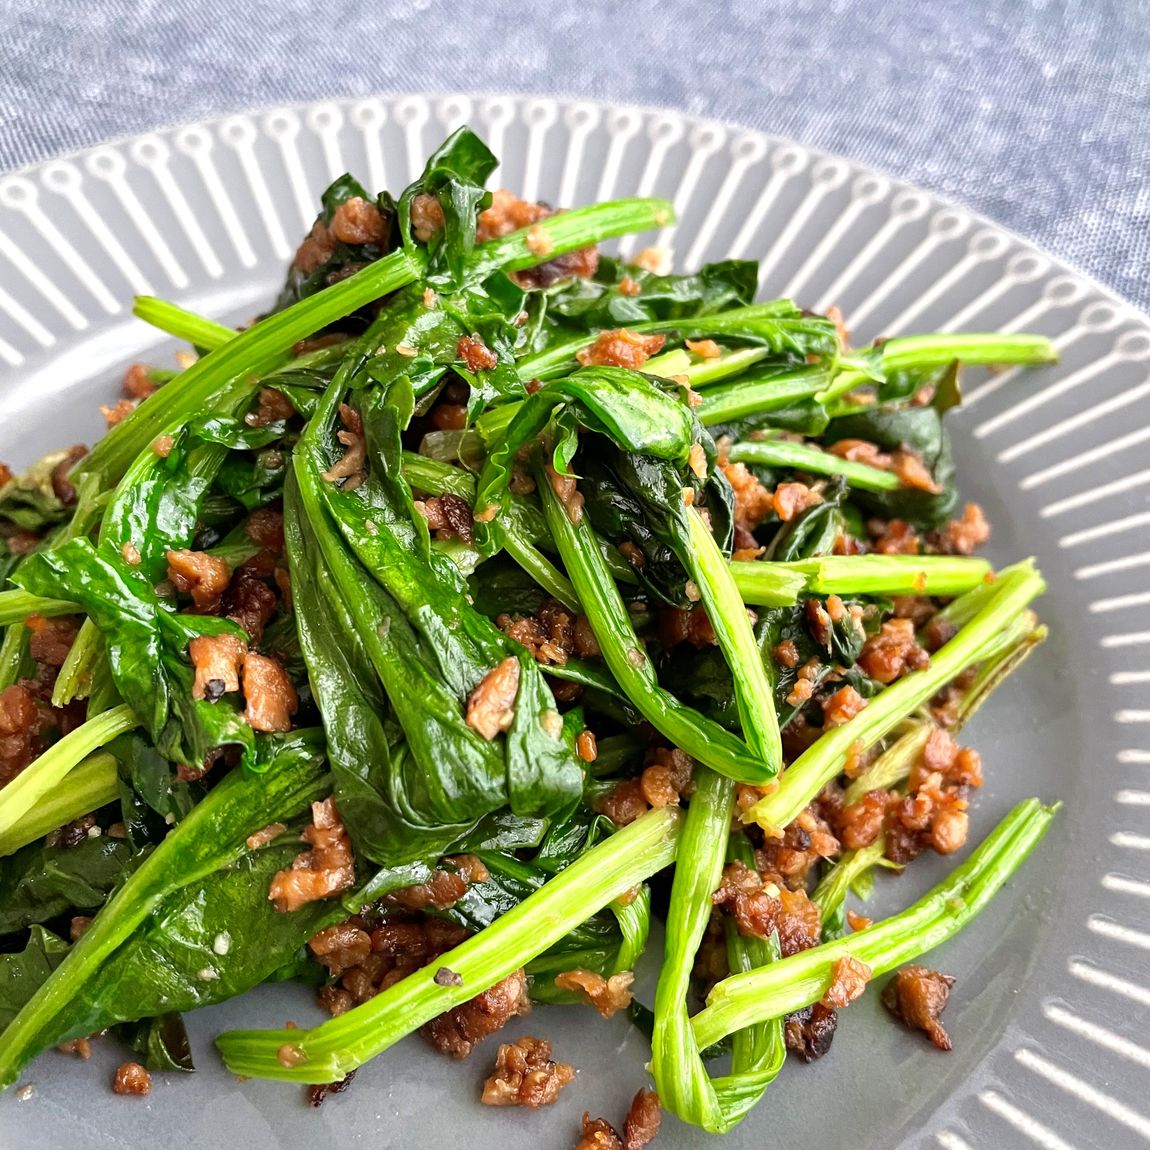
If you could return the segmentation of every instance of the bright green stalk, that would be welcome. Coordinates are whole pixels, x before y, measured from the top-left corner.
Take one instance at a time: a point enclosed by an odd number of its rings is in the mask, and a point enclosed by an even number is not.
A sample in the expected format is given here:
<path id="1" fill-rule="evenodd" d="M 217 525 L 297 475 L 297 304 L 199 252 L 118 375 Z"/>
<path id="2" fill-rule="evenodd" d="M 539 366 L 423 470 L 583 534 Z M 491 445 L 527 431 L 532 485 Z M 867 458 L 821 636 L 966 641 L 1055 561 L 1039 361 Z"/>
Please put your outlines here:
<path id="1" fill-rule="evenodd" d="M 933 333 L 892 338 L 881 345 L 881 370 L 885 375 L 910 370 L 927 371 L 944 367 L 955 361 L 966 364 L 985 365 L 1036 365 L 1057 362 L 1059 353 L 1046 336 L 1026 334 Z M 841 373 L 830 387 L 817 398 L 825 403 L 859 386 L 874 381 L 866 371 L 848 370 Z"/>
<path id="2" fill-rule="evenodd" d="M 6 856 L 53 830 L 85 815 L 115 800 L 119 796 L 117 760 L 110 753 L 101 751 L 90 755 L 70 772 L 61 784 L 42 796 L 26 814 L 0 835 L 0 856 Z"/>
<path id="3" fill-rule="evenodd" d="M 23 623 L 14 623 L 5 628 L 3 640 L 0 644 L 0 691 L 12 685 L 19 680 L 27 649 L 28 632 Z"/>
<path id="4" fill-rule="evenodd" d="M 649 360 L 643 367 L 644 373 L 667 378 L 685 376 L 691 387 L 702 387 L 739 374 L 772 354 L 768 347 L 743 347 L 731 350 L 725 348 L 719 357 L 694 360 L 685 349 L 676 349 Z"/>
<path id="5" fill-rule="evenodd" d="M 77 612 L 81 609 L 73 602 L 35 596 L 21 589 L 0 591 L 0 626 L 6 626 L 13 623 L 22 622 L 31 614 L 37 614 L 46 618 Z"/>
<path id="6" fill-rule="evenodd" d="M 717 336 L 744 331 L 750 323 L 777 321 L 796 321 L 794 304 L 788 300 L 775 300 L 689 318 L 647 321 L 627 325 L 629 331 L 641 333 L 680 332 L 686 330 L 704 337 Z M 577 353 L 594 340 L 594 333 L 586 333 L 522 359 L 516 364 L 521 379 L 546 379 L 565 374 L 575 366 Z M 551 219 L 558 220 L 568 218 L 568 212 Z"/>
<path id="7" fill-rule="evenodd" d="M 961 595 L 980 585 L 992 575 L 990 564 L 981 558 L 941 556 L 914 556 L 869 554 L 858 556 L 827 556 L 787 562 L 737 561 L 729 563 L 735 584 L 745 603 L 760 606 L 779 606 L 793 604 L 801 593 L 852 595 Z"/>
<path id="8" fill-rule="evenodd" d="M 953 936 L 982 910 L 1043 838 L 1059 805 L 1045 806 L 1034 798 L 1018 804 L 962 866 L 906 911 L 864 930 L 805 951 L 749 973 L 733 975 L 717 984 L 708 996 L 707 1005 L 691 1022 L 698 1048 L 704 1049 L 729 1034 L 766 1019 L 779 1017 L 818 1001 L 828 989 L 836 960 L 850 956 L 870 966 L 874 977 L 915 959 Z"/>
<path id="9" fill-rule="evenodd" d="M 832 378 L 832 369 L 824 364 L 796 369 L 767 370 L 744 379 L 737 379 L 721 387 L 709 388 L 702 393 L 702 403 L 698 410 L 701 422 L 708 427 L 728 423 L 809 400 L 826 387 Z"/>
<path id="10" fill-rule="evenodd" d="M 90 618 L 85 618 L 59 672 L 53 688 L 52 699 L 53 706 L 62 707 L 75 699 L 88 697 L 92 677 L 96 666 L 105 651 L 102 635 Z"/>
<path id="11" fill-rule="evenodd" d="M 119 706 L 86 722 L 64 736 L 45 751 L 0 791 L 0 836 L 6 835 L 87 756 L 119 735 L 135 728 L 139 723 L 133 712 L 127 706 Z"/>
<path id="12" fill-rule="evenodd" d="M 714 539 L 711 531 L 695 507 L 686 508 L 689 531 L 689 547 L 681 558 L 705 605 L 719 646 L 732 674 L 736 703 L 743 735 L 748 747 L 776 772 L 782 766 L 782 746 L 772 687 L 743 600 L 731 574 L 729 564 Z"/>
<path id="13" fill-rule="evenodd" d="M 787 826 L 840 770 L 850 747 L 858 742 L 866 749 L 889 733 L 898 723 L 972 663 L 979 661 L 1000 633 L 1046 585 L 1035 569 L 1022 566 L 997 580 L 992 600 L 954 637 L 933 656 L 929 668 L 909 674 L 879 693 L 851 720 L 825 733 L 784 772 L 779 787 L 748 810 L 743 819 L 773 829 Z M 981 587 L 969 593 L 978 595 Z"/>
<path id="14" fill-rule="evenodd" d="M 574 525 L 555 496 L 544 473 L 540 469 L 537 479 L 548 525 L 578 599 L 587 614 L 609 671 L 637 710 L 672 743 L 720 773 L 739 781 L 762 783 L 775 775 L 740 739 L 675 698 L 658 684 L 655 670 L 635 632 L 632 621 L 586 517 Z"/>
<path id="15" fill-rule="evenodd" d="M 859 878 L 881 862 L 884 855 L 885 844 L 881 836 L 877 841 L 859 849 L 844 852 L 832 869 L 820 881 L 811 895 L 811 901 L 820 909 L 821 921 L 825 924 L 839 910 L 851 888 Z"/>
<path id="16" fill-rule="evenodd" d="M 712 913 L 711 896 L 720 883 L 733 811 L 734 783 L 710 770 L 702 769 L 695 772 L 695 784 L 680 842 L 680 865 L 676 866 L 665 927 L 664 959 L 655 996 L 651 1070 L 662 1106 L 682 1119 L 713 1132 L 721 1127 L 722 1121 L 718 1100 L 691 1033 L 688 998 L 695 957 Z"/>
<path id="17" fill-rule="evenodd" d="M 759 466 L 795 468 L 815 474 L 844 477 L 850 486 L 874 492 L 892 491 L 900 488 L 902 483 L 896 474 L 865 463 L 844 459 L 810 444 L 775 438 L 739 443 L 732 446 L 729 453 L 730 462 Z"/>
<path id="18" fill-rule="evenodd" d="M 519 969 L 633 886 L 644 881 L 674 861 L 682 816 L 677 807 L 651 811 L 587 852 L 487 928 L 363 1004 L 313 1029 L 228 1031 L 215 1040 L 228 1068 L 236 1074 L 311 1083 L 335 1082 L 441 1013 L 460 1005 Z M 434 974 L 445 968 L 460 977 L 459 985 L 438 986 Z"/>
<path id="19" fill-rule="evenodd" d="M 516 530 L 505 525 L 502 540 L 504 551 L 551 596 L 571 611 L 580 612 L 580 604 L 573 585 L 551 561 L 536 547 L 528 541 Z"/>
<path id="20" fill-rule="evenodd" d="M 148 296 L 138 296 L 132 313 L 154 327 L 176 338 L 211 352 L 224 345 L 237 334 L 235 330 L 198 315 L 170 302 Z"/>

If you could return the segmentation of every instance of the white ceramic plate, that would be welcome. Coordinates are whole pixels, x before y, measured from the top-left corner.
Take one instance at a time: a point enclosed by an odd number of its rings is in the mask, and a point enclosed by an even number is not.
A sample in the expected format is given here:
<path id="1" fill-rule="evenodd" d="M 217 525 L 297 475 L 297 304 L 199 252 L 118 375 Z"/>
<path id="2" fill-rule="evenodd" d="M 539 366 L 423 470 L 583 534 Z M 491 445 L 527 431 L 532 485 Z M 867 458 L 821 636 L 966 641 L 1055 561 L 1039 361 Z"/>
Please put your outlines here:
<path id="1" fill-rule="evenodd" d="M 852 163 L 760 134 L 667 112 L 540 99 L 412 96 L 279 109 L 128 139 L 0 179 L 0 457 L 21 465 L 49 448 L 101 435 L 97 404 L 113 397 L 129 362 L 163 360 L 172 349 L 129 315 L 133 293 L 158 294 L 219 319 L 244 320 L 269 301 L 329 179 L 347 168 L 371 187 L 399 189 L 450 129 L 469 121 L 504 160 L 497 180 L 525 196 L 567 206 L 620 195 L 659 194 L 674 199 L 681 219 L 675 232 L 641 240 L 674 243 L 680 267 L 730 255 L 761 259 L 763 295 L 791 295 L 813 309 L 839 304 L 857 341 L 918 330 L 1034 330 L 1054 336 L 1063 362 L 1040 371 L 969 376 L 968 401 L 953 423 L 964 493 L 984 505 L 994 525 L 993 560 L 1035 554 L 1051 585 L 1042 607 L 1052 639 L 979 715 L 969 734 L 987 764 L 971 837 L 980 837 L 1021 796 L 1064 799 L 1064 813 L 1036 857 L 979 921 L 930 959 L 959 978 L 946 1019 L 956 1050 L 945 1056 L 888 1021 L 873 994 L 843 1013 L 832 1053 L 815 1066 L 789 1065 L 753 1115 L 721 1145 L 806 1147 L 1127 1147 L 1149 1142 L 1150 873 L 1150 331 L 1146 319 L 1087 280 L 986 221 Z M 544 1034 L 581 1073 L 556 1106 L 538 1113 L 485 1110 L 476 1098 L 495 1051 L 490 1044 L 462 1065 L 446 1063 L 412 1038 L 361 1071 L 351 1091 L 310 1112 L 293 1087 L 235 1080 L 222 1070 L 209 1041 L 221 1028 L 317 1018 L 307 991 L 281 985 L 189 1017 L 199 1073 L 160 1078 L 148 1099 L 115 1098 L 108 1087 L 120 1053 L 101 1043 L 87 1065 L 50 1052 L 29 1067 L 30 1099 L 0 1098 L 0 1146 L 37 1150 L 81 1144 L 88 1150 L 173 1145 L 195 1150 L 351 1147 L 523 1150 L 573 1145 L 583 1109 L 619 1120 L 644 1077 L 645 1043 L 619 1019 L 605 1024 L 589 1009 L 544 1009 L 507 1032 Z M 925 859 L 904 878 L 879 882 L 876 914 L 908 904 L 944 867 Z M 698 1146 L 702 1136 L 668 1120 L 659 1150 Z"/>

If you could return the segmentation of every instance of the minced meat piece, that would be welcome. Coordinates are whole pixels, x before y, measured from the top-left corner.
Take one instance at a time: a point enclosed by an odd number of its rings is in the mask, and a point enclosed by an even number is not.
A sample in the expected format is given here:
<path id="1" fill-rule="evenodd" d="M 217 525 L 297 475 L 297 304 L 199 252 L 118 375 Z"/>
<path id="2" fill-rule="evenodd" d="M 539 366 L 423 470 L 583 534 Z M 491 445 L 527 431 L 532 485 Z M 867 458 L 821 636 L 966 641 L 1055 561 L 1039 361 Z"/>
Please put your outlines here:
<path id="1" fill-rule="evenodd" d="M 387 896 L 388 902 L 410 909 L 420 910 L 430 907 L 441 910 L 450 908 L 464 895 L 470 886 L 487 881 L 490 876 L 486 866 L 475 856 L 465 854 L 442 860 L 445 865 L 435 869 L 427 882 L 397 889 Z"/>
<path id="2" fill-rule="evenodd" d="M 61 616 L 50 619 L 36 613 L 27 617 L 24 624 L 30 633 L 29 652 L 33 660 L 43 667 L 57 669 L 62 666 L 72 646 L 80 626 L 80 618 L 76 616 Z"/>
<path id="3" fill-rule="evenodd" d="M 429 531 L 434 532 L 438 538 L 446 540 L 457 538 L 468 544 L 473 541 L 473 521 L 472 510 L 464 499 L 451 493 L 444 493 L 443 495 L 430 497 L 423 500 L 415 501 L 415 507 L 427 521 Z"/>
<path id="4" fill-rule="evenodd" d="M 781 909 L 778 887 L 766 885 L 757 871 L 737 860 L 725 866 L 719 887 L 712 895 L 713 904 L 728 910 L 734 918 L 741 934 L 766 939 L 774 928 Z"/>
<path id="5" fill-rule="evenodd" d="M 355 867 L 351 844 L 332 798 L 312 804 L 312 825 L 305 829 L 302 836 L 310 849 L 298 855 L 289 869 L 279 871 L 272 879 L 268 896 L 279 911 L 292 911 L 307 903 L 331 896 L 351 887 L 355 880 Z"/>
<path id="6" fill-rule="evenodd" d="M 320 931 L 310 939 L 308 945 L 317 961 L 336 976 L 349 969 L 362 963 L 373 950 L 372 936 L 361 928 L 348 921 L 328 927 Z"/>
<path id="7" fill-rule="evenodd" d="M 361 416 L 358 411 L 346 404 L 340 404 L 339 413 L 344 428 L 337 433 L 337 438 L 344 447 L 344 454 L 328 470 L 322 473 L 322 478 L 330 482 L 342 483 L 342 489 L 349 491 L 358 488 L 366 477 L 366 447 Z"/>
<path id="8" fill-rule="evenodd" d="M 661 1107 L 658 1094 L 651 1090 L 640 1090 L 633 1098 L 625 1119 L 623 1139 L 623 1150 L 640 1150 L 652 1142 L 658 1133 L 661 1123 Z"/>
<path id="9" fill-rule="evenodd" d="M 135 403 L 128 399 L 121 399 L 112 405 L 99 405 L 99 410 L 105 419 L 107 427 L 111 429 L 120 423 L 135 410 Z"/>
<path id="10" fill-rule="evenodd" d="M 634 821 L 651 808 L 643 794 L 640 779 L 628 779 L 622 781 L 610 792 L 597 798 L 594 802 L 594 809 L 609 818 L 618 826 L 624 826 Z"/>
<path id="11" fill-rule="evenodd" d="M 291 730 L 291 718 L 298 710 L 298 695 L 285 669 L 272 658 L 249 652 L 244 661 L 242 681 L 245 706 L 244 718 L 254 730 L 264 732 L 285 732 Z"/>
<path id="12" fill-rule="evenodd" d="M 469 372 L 476 373 L 494 368 L 498 362 L 496 355 L 487 346 L 481 337 L 477 335 L 461 337 L 457 342 L 456 351 L 458 357 L 462 359 Z"/>
<path id="13" fill-rule="evenodd" d="M 640 370 L 648 360 L 662 349 L 667 338 L 660 334 L 641 334 L 625 328 L 602 331 L 593 343 L 577 353 L 578 362 L 583 366 L 614 366 L 635 370 Z"/>
<path id="14" fill-rule="evenodd" d="M 772 505 L 776 513 L 783 522 L 788 522 L 809 508 L 822 502 L 822 495 L 803 484 L 796 482 L 786 482 L 778 485 L 771 497 Z"/>
<path id="15" fill-rule="evenodd" d="M 149 367 L 142 363 L 134 363 L 127 370 L 122 385 L 122 390 L 125 397 L 134 400 L 141 400 L 147 398 L 157 390 L 157 386 L 150 377 Z"/>
<path id="16" fill-rule="evenodd" d="M 917 643 L 913 621 L 906 618 L 892 618 L 883 623 L 879 632 L 868 639 L 859 654 L 858 664 L 869 677 L 883 684 L 889 684 L 908 672 L 924 669 L 930 662 L 928 653 Z"/>
<path id="17" fill-rule="evenodd" d="M 563 1088 L 575 1078 L 575 1068 L 569 1064 L 553 1062 L 551 1042 L 525 1035 L 512 1044 L 500 1044 L 493 1073 L 485 1080 L 481 1098 L 482 1104 L 490 1106 L 525 1106 L 532 1109 L 553 1103 Z"/>
<path id="18" fill-rule="evenodd" d="M 578 490 L 576 477 L 572 475 L 562 475 L 557 472 L 549 460 L 546 465 L 546 471 L 552 490 L 562 505 L 571 523 L 577 524 L 582 520 L 584 497 Z"/>
<path id="19" fill-rule="evenodd" d="M 420 1033 L 436 1050 L 452 1058 L 461 1059 L 468 1055 L 476 1043 L 500 1029 L 513 1017 L 529 1013 L 531 1008 L 525 972 L 520 969 L 468 1001 L 433 1019 L 422 1027 Z"/>
<path id="20" fill-rule="evenodd" d="M 785 1041 L 788 1050 L 798 1055 L 802 1061 L 809 1063 L 823 1057 L 830 1049 L 837 1026 L 837 1011 L 819 1002 L 786 1016 L 784 1028 Z"/>
<path id="21" fill-rule="evenodd" d="M 10 467 L 2 462 L 0 462 L 0 487 L 2 487 L 11 481 L 13 474 Z"/>
<path id="22" fill-rule="evenodd" d="M 276 595 L 255 570 L 246 565 L 237 569 L 221 599 L 221 610 L 225 617 L 236 623 L 246 631 L 252 644 L 258 644 L 262 638 L 264 629 L 276 611 L 277 605 Z"/>
<path id="23" fill-rule="evenodd" d="M 51 486 L 56 497 L 66 506 L 73 506 L 77 499 L 77 492 L 75 487 L 69 479 L 70 472 L 78 461 L 87 455 L 87 448 L 83 445 L 79 444 L 71 447 L 59 460 L 52 469 L 51 476 Z"/>
<path id="24" fill-rule="evenodd" d="M 931 542 L 936 550 L 949 554 L 970 555 L 990 538 L 990 526 L 979 504 L 967 503 L 960 518 L 950 520 L 942 531 L 931 537 Z"/>
<path id="25" fill-rule="evenodd" d="M 552 214 L 547 205 L 521 199 L 505 188 L 493 191 L 491 205 L 478 214 L 477 221 L 476 242 L 485 243 L 534 224 Z"/>
<path id="26" fill-rule="evenodd" d="M 150 1093 L 151 1087 L 151 1077 L 148 1071 L 139 1063 L 129 1061 L 122 1064 L 115 1071 L 112 1088 L 116 1094 L 125 1095 L 146 1095 Z"/>
<path id="27" fill-rule="evenodd" d="M 509 730 L 516 716 L 514 707 L 519 685 L 520 667 L 517 657 L 509 656 L 485 674 L 468 699 L 466 722 L 485 739 L 492 740 L 500 733 Z"/>
<path id="28" fill-rule="evenodd" d="M 245 423 L 253 427 L 266 427 L 272 424 L 290 419 L 295 413 L 295 409 L 290 399 L 280 391 L 274 388 L 266 387 L 259 391 L 257 410 L 245 416 Z"/>
<path id="29" fill-rule="evenodd" d="M 274 822 L 249 835 L 245 841 L 248 850 L 257 850 L 271 842 L 286 831 L 286 825 L 280 822 Z"/>
<path id="30" fill-rule="evenodd" d="M 547 205 L 523 200 L 503 189 L 494 192 L 491 206 L 480 213 L 477 219 L 477 242 L 484 243 L 523 228 L 531 228 L 554 213 Z M 512 277 L 519 286 L 527 290 L 547 288 L 563 279 L 593 277 L 598 266 L 598 250 L 593 246 L 557 256 L 535 267 L 512 273 Z M 529 233 L 528 245 L 536 256 L 548 256 L 552 249 L 550 238 L 541 226 Z"/>
<path id="31" fill-rule="evenodd" d="M 571 655 L 585 659 L 597 657 L 602 653 L 586 616 L 573 614 L 555 600 L 546 600 L 535 615 L 515 618 L 507 614 L 497 616 L 496 624 L 503 632 L 529 649 L 539 663 L 563 666 Z"/>
<path id="32" fill-rule="evenodd" d="M 687 610 L 673 607 L 663 607 L 659 614 L 660 639 L 667 650 L 671 650 L 681 642 L 687 642 L 697 648 L 716 645 L 718 640 L 706 610 L 701 606 Z"/>
<path id="33" fill-rule="evenodd" d="M 840 688 L 823 702 L 824 724 L 829 727 L 842 725 L 860 713 L 867 706 L 867 700 L 855 688 L 848 685 Z"/>
<path id="34" fill-rule="evenodd" d="M 584 1002 L 595 1007 L 602 1017 L 609 1018 L 619 1011 L 629 1006 L 633 996 L 630 988 L 635 978 L 632 971 L 621 971 L 605 979 L 601 974 L 585 969 L 577 968 L 558 974 L 553 982 L 559 989 L 578 993 Z"/>
<path id="35" fill-rule="evenodd" d="M 203 612 L 213 611 L 219 604 L 231 578 L 231 571 L 224 560 L 201 551 L 183 550 L 171 550 L 166 553 L 168 579 L 178 592 L 190 594 L 196 608 Z"/>
<path id="36" fill-rule="evenodd" d="M 335 250 L 335 240 L 331 235 L 323 219 L 319 218 L 314 223 L 308 235 L 301 243 L 293 259 L 293 266 L 305 276 L 309 276 L 316 271 L 328 260 Z"/>
<path id="37" fill-rule="evenodd" d="M 883 989 L 882 1002 L 888 1011 L 910 1028 L 924 1031 L 936 1047 L 946 1052 L 952 1049 L 952 1042 L 940 1019 L 948 1001 L 950 991 L 955 982 L 955 978 L 914 964 L 901 967 Z"/>
<path id="38" fill-rule="evenodd" d="M 723 473 L 730 483 L 734 493 L 736 526 L 749 533 L 754 531 L 774 510 L 773 494 L 741 463 L 727 463 L 722 466 Z"/>
<path id="39" fill-rule="evenodd" d="M 623 1150 L 623 1143 L 615 1129 L 603 1118 L 592 1118 L 588 1112 L 584 1112 L 582 1119 L 581 1135 L 573 1150 Z"/>
<path id="40" fill-rule="evenodd" d="M 820 941 L 821 917 L 818 905 L 812 902 L 804 890 L 792 890 L 780 885 L 778 895 L 781 907 L 776 925 L 779 935 L 781 954 L 786 957 L 817 945 Z"/>
<path id="41" fill-rule="evenodd" d="M 414 238 L 421 243 L 427 243 L 435 234 L 443 229 L 445 222 L 443 208 L 436 196 L 428 193 L 421 193 L 413 198 L 411 205 L 411 225 Z"/>
<path id="42" fill-rule="evenodd" d="M 842 808 L 836 816 L 836 828 L 843 847 L 849 850 L 860 849 L 876 841 L 882 832 L 887 806 L 887 791 L 877 789 L 868 792 L 858 801 Z"/>
<path id="43" fill-rule="evenodd" d="M 836 960 L 833 965 L 831 981 L 821 1000 L 823 1005 L 838 1009 L 848 1005 L 862 995 L 873 974 L 871 967 L 850 955 L 846 955 Z"/>
<path id="44" fill-rule="evenodd" d="M 351 1069 L 344 1078 L 336 1082 L 311 1085 L 307 1087 L 308 1104 L 314 1108 L 320 1107 L 329 1095 L 340 1094 L 347 1090 L 355 1079 L 356 1069 Z"/>
<path id="45" fill-rule="evenodd" d="M 273 507 L 264 507 L 256 510 L 249 516 L 244 529 L 249 538 L 261 547 L 275 554 L 282 553 L 284 546 L 283 512 Z"/>
<path id="46" fill-rule="evenodd" d="M 331 234 L 337 241 L 351 245 L 382 244 L 386 238 L 386 231 L 383 218 L 376 205 L 360 197 L 351 197 L 338 206 L 328 226 Z"/>
<path id="47" fill-rule="evenodd" d="M 189 642 L 189 656 L 194 667 L 193 698 L 213 702 L 221 698 L 223 694 L 240 690 L 240 669 L 247 655 L 247 648 L 242 639 L 229 633 L 215 636 L 198 636 Z"/>
<path id="48" fill-rule="evenodd" d="M 873 541 L 872 546 L 875 552 L 881 554 L 899 554 L 916 555 L 920 553 L 920 539 L 913 526 L 900 519 L 894 519 L 884 523 L 880 520 L 871 520 L 867 522 L 867 529 Z"/>

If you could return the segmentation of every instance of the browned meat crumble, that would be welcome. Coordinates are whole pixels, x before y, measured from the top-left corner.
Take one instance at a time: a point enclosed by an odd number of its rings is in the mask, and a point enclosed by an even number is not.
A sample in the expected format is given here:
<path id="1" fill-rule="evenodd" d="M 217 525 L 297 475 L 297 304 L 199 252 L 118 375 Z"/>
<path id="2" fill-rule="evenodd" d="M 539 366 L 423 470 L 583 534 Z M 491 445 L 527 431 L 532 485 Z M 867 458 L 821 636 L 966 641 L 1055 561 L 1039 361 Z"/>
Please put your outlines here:
<path id="1" fill-rule="evenodd" d="M 481 1098 L 482 1104 L 490 1106 L 523 1106 L 533 1109 L 554 1103 L 563 1087 L 575 1078 L 575 1068 L 569 1064 L 552 1061 L 552 1046 L 548 1040 L 525 1036 L 512 1043 L 499 1045 L 494 1071 L 484 1082 Z"/>
<path id="2" fill-rule="evenodd" d="M 940 1019 L 948 1001 L 950 991 L 955 982 L 954 978 L 917 965 L 907 965 L 899 970 L 883 989 L 882 1004 L 897 1018 L 910 1028 L 923 1030 L 937 1048 L 944 1051 L 952 1050 L 952 1042 Z"/>

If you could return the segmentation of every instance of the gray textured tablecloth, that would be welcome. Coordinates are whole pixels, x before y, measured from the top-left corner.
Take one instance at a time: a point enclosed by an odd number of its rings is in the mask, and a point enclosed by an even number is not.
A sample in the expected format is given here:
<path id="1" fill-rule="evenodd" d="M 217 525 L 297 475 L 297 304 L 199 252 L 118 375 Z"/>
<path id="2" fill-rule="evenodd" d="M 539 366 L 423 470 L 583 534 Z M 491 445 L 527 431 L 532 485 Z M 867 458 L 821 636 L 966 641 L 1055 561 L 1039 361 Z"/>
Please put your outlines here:
<path id="1" fill-rule="evenodd" d="M 962 202 L 1037 242 L 1145 308 L 1150 306 L 1150 4 L 1143 0 L 800 0 L 785 5 L 756 0 L 522 0 L 517 4 L 430 0 L 0 0 L 0 171 L 112 137 L 275 102 L 403 90 L 539 92 L 673 106 L 754 126 L 862 160 Z"/>

